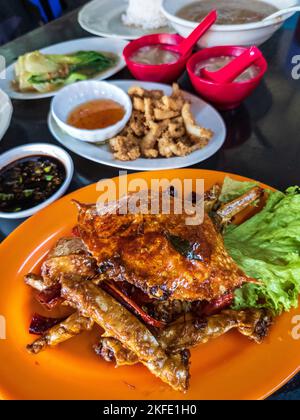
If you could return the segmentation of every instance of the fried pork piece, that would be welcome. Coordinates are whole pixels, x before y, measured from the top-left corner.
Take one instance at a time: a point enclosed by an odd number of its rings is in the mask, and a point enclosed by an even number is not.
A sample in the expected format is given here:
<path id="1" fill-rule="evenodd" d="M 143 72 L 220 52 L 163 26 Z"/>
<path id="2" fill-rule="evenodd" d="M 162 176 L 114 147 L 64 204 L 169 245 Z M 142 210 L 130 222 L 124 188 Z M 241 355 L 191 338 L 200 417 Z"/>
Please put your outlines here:
<path id="1" fill-rule="evenodd" d="M 135 97 L 135 96 L 143 98 L 150 98 L 158 100 L 162 98 L 164 96 L 164 92 L 161 90 L 147 90 L 142 88 L 138 86 L 134 86 L 130 88 L 129 87 L 128 93 L 131 97 Z"/>
<path id="2" fill-rule="evenodd" d="M 170 136 L 174 139 L 178 139 L 184 137 L 186 133 L 182 117 L 177 117 L 179 118 L 175 118 L 170 121 L 168 121 L 168 132 Z"/>
<path id="3" fill-rule="evenodd" d="M 218 337 L 233 329 L 237 329 L 242 334 L 253 340 L 257 343 L 261 343 L 267 334 L 272 323 L 272 318 L 271 313 L 265 310 L 248 309 L 243 311 L 224 310 L 218 314 L 201 318 L 183 317 L 163 330 L 159 333 L 158 340 L 164 349 L 168 349 L 169 352 L 177 352 L 186 348 L 190 348 L 200 344 L 205 344 L 210 340 Z"/>
<path id="4" fill-rule="evenodd" d="M 80 238 L 71 237 L 69 238 L 63 238 L 59 240 L 55 246 L 49 253 L 46 259 L 42 265 L 41 272 L 44 285 L 49 288 L 58 283 L 60 278 L 61 274 L 66 273 L 70 274 L 74 273 L 83 277 L 84 278 L 93 278 L 97 270 L 97 267 L 94 260 L 88 253 L 83 242 Z"/>
<path id="5" fill-rule="evenodd" d="M 144 99 L 140 97 L 136 96 L 132 97 L 133 110 L 137 112 L 144 113 L 145 111 L 145 106 Z"/>
<path id="6" fill-rule="evenodd" d="M 183 137 L 179 140 L 173 138 L 169 133 L 165 133 L 162 137 L 158 139 L 158 146 L 160 155 L 166 157 L 179 156 L 186 156 L 195 151 L 200 149 L 204 147 L 207 143 L 206 141 L 202 141 L 197 139 L 195 143 L 192 143 L 190 139 Z"/>
<path id="7" fill-rule="evenodd" d="M 154 120 L 154 104 L 151 98 L 144 98 L 144 112 L 146 124 L 150 124 L 148 123 Z"/>
<path id="8" fill-rule="evenodd" d="M 139 158 L 141 153 L 140 154 L 140 149 L 138 141 L 133 135 L 126 136 L 119 135 L 109 140 L 110 146 L 114 154 L 114 157 L 118 160 L 124 161 L 135 160 Z"/>
<path id="9" fill-rule="evenodd" d="M 140 145 L 142 156 L 143 156 L 147 158 L 157 158 L 159 154 L 159 152 L 156 147 L 157 143 L 157 137 L 153 136 L 151 132 L 150 132 L 141 140 Z"/>
<path id="10" fill-rule="evenodd" d="M 149 130 L 145 136 L 141 139 L 140 144 L 140 148 L 143 156 L 150 158 L 153 158 L 158 157 L 159 152 L 157 148 L 157 144 L 158 140 L 162 134 L 162 133 L 168 129 L 169 122 L 167 119 L 166 121 L 159 123 L 153 121 L 149 121 L 148 124 Z"/>
<path id="11" fill-rule="evenodd" d="M 168 158 L 172 157 L 177 150 L 177 144 L 170 135 L 166 134 L 165 134 L 160 138 L 158 140 L 158 146 L 159 154 L 164 157 Z"/>
<path id="12" fill-rule="evenodd" d="M 145 118 L 143 113 L 137 111 L 133 111 L 129 124 L 128 131 L 125 130 L 124 134 L 121 135 L 129 135 L 130 131 L 131 130 L 133 134 L 134 135 L 138 137 L 144 136 L 146 131 L 145 128 Z"/>
<path id="13" fill-rule="evenodd" d="M 112 213 L 108 208 L 105 214 L 98 214 L 96 206 L 77 203 L 79 210 L 78 224 L 81 237 L 87 247 L 99 265 L 106 267 L 105 277 L 114 281 L 127 281 L 152 297 L 160 299 L 175 299 L 191 301 L 200 300 L 212 301 L 227 292 L 250 280 L 237 265 L 226 251 L 221 234 L 217 232 L 212 221 L 205 213 L 203 223 L 198 225 L 189 225 L 185 223 L 187 215 L 184 211 L 180 214 L 174 214 L 174 199 L 170 196 L 171 208 L 170 214 L 119 214 L 120 202 Z M 148 197 L 148 206 L 150 206 L 150 197 Z"/>
<path id="14" fill-rule="evenodd" d="M 144 364 L 152 373 L 171 386 L 176 390 L 183 391 L 187 390 L 189 377 L 188 368 L 188 358 L 179 354 L 168 356 L 161 347 L 152 333 L 132 314 L 128 310 L 109 295 L 91 282 L 83 281 L 74 277 L 70 278 L 66 277 L 62 277 L 62 295 L 67 300 L 84 316 L 90 318 L 96 323 L 106 330 L 107 334 L 123 343 L 126 343 L 126 347 L 137 355 L 140 362 Z"/>
<path id="15" fill-rule="evenodd" d="M 180 113 L 185 101 L 181 92 L 178 85 L 174 83 L 173 88 L 173 92 L 171 96 L 167 96 L 167 95 L 163 96 L 161 100 L 162 105 L 160 106 L 166 109 Z"/>
<path id="16" fill-rule="evenodd" d="M 167 110 L 168 109 L 164 110 L 159 108 L 154 108 L 154 119 L 159 121 L 160 120 L 170 119 L 178 117 L 180 114 L 180 112 L 179 111 Z"/>
<path id="17" fill-rule="evenodd" d="M 61 343 L 64 342 L 73 337 L 80 334 L 81 332 L 92 329 L 94 323 L 91 319 L 84 317 L 80 315 L 76 312 L 67 318 L 67 319 L 51 328 L 41 337 L 36 340 L 31 344 L 26 347 L 28 351 L 33 354 L 37 354 L 43 350 L 47 348 L 56 346 Z"/>
<path id="18" fill-rule="evenodd" d="M 192 113 L 191 112 L 190 105 L 189 103 L 185 103 L 182 108 L 182 110 L 181 114 L 188 134 L 198 139 L 204 139 L 208 141 L 212 138 L 213 134 L 214 133 L 210 130 L 205 128 L 197 125 L 194 118 Z"/>
<path id="19" fill-rule="evenodd" d="M 147 158 L 156 158 L 160 156 L 168 158 L 175 156 L 185 156 L 207 145 L 212 136 L 212 132 L 197 125 L 190 110 L 190 107 L 178 85 L 174 83 L 172 95 L 168 96 L 161 91 L 151 90 L 148 91 L 139 87 L 133 87 L 128 90 L 131 97 L 133 105 L 133 113 L 129 122 L 120 135 L 110 140 L 110 145 L 116 159 L 124 161 L 135 160 L 141 156 Z"/>

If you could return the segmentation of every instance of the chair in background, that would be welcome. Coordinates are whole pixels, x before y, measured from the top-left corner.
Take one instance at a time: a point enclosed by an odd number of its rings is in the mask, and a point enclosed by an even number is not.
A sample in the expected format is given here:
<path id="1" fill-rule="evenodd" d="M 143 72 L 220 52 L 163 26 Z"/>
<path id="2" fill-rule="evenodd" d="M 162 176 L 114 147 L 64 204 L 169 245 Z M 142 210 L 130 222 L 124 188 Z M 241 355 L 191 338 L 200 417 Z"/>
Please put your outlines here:
<path id="1" fill-rule="evenodd" d="M 0 9 L 0 45 L 2 45 L 25 33 L 30 31 L 36 28 L 40 24 L 41 19 L 38 13 L 31 13 L 26 6 L 30 2 L 23 0 L 11 0 L 7 1 L 0 1 L 1 6 Z"/>
<path id="2" fill-rule="evenodd" d="M 39 15 L 43 22 L 48 22 L 59 17 L 62 13 L 65 6 L 63 0 L 26 0 L 27 3 L 37 9 Z"/>

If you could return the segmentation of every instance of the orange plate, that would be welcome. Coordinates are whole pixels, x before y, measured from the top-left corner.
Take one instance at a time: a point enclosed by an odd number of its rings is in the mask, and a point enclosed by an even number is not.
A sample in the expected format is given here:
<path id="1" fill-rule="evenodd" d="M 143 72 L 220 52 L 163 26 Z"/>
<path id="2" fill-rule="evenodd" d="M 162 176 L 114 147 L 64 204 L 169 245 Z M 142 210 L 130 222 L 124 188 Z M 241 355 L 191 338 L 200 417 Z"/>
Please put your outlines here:
<path id="1" fill-rule="evenodd" d="M 76 223 L 76 210 L 71 203 L 71 198 L 86 202 L 95 202 L 98 195 L 94 184 L 68 195 L 42 211 L 25 222 L 0 245 L 1 278 L 0 309 L 1 319 L 6 318 L 7 340 L 0 340 L 0 396 L 4 399 L 198 399 L 263 399 L 275 391 L 300 370 L 300 341 L 292 338 L 293 317 L 300 312 L 295 310 L 285 314 L 277 319 L 270 335 L 262 345 L 257 345 L 235 332 L 230 333 L 205 345 L 200 345 L 192 351 L 191 379 L 189 391 L 185 394 L 176 392 L 149 373 L 145 367 L 139 365 L 130 367 L 115 368 L 94 355 L 91 347 L 96 339 L 96 334 L 85 333 L 54 349 L 46 351 L 37 356 L 30 356 L 24 347 L 35 338 L 28 334 L 28 327 L 31 314 L 36 308 L 33 303 L 33 292 L 23 284 L 23 276 L 30 271 L 36 270 L 49 249 L 61 235 L 68 234 Z M 145 179 L 149 183 L 152 178 L 185 179 L 204 178 L 206 189 L 217 181 L 222 182 L 227 173 L 199 170 L 177 170 L 136 174 L 128 176 L 128 181 L 138 177 Z M 246 179 L 232 174 L 237 181 Z"/>

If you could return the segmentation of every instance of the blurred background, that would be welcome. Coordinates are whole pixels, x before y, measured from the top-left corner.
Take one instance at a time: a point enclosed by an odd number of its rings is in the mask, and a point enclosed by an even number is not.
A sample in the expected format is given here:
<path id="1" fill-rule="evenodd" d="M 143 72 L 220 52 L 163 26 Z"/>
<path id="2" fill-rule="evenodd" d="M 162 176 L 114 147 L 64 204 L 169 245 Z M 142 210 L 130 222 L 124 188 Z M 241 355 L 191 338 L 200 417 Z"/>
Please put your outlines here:
<path id="1" fill-rule="evenodd" d="M 61 16 L 61 15 L 87 3 L 89 0 L 8 0 L 0 0 L 0 46 L 28 32 L 33 29 Z"/>
<path id="2" fill-rule="evenodd" d="M 61 16 L 89 2 L 89 0 L 0 0 L 0 46 L 5 44 L 20 36 Z M 289 26 L 294 24 L 297 17 L 296 15 L 295 18 L 288 21 Z M 147 2 L 152 0 L 143 0 Z M 300 5 L 300 0 L 297 1 Z M 217 5 L 218 0 L 216 0 Z"/>

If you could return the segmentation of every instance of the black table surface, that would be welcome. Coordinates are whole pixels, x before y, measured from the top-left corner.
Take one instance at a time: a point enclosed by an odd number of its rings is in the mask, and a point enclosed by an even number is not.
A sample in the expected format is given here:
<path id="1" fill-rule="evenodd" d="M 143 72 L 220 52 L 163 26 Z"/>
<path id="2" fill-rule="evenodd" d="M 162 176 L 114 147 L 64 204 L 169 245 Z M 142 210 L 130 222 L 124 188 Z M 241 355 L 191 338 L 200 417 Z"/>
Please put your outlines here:
<path id="1" fill-rule="evenodd" d="M 228 133 L 225 144 L 219 152 L 209 159 L 193 166 L 195 168 L 211 169 L 235 173 L 255 179 L 282 190 L 291 185 L 299 184 L 300 130 L 300 81 L 292 79 L 292 57 L 300 54 L 300 20 L 293 19 L 261 47 L 269 63 L 269 69 L 261 85 L 243 105 L 234 111 L 223 112 L 222 115 L 226 123 Z M 32 101 L 13 101 L 14 112 L 11 124 L 5 136 L 0 143 L 0 153 L 22 144 L 37 142 L 57 143 L 48 130 L 47 121 L 50 99 Z M 77 22 L 77 10 L 51 23 L 23 36 L 0 48 L 0 55 L 5 57 L 8 66 L 21 54 L 67 40 L 92 36 L 80 28 Z M 75 172 L 70 191 L 92 183 L 104 178 L 118 176 L 118 169 L 94 163 L 70 152 L 75 164 Z M 300 374 L 269 399 L 300 400 Z M 9 221 L 0 219 L 0 240 L 4 239 L 23 220 Z M 179 79 L 181 88 L 194 92 L 186 74 Z M 133 79 L 128 70 L 124 69 L 111 79 Z"/>

